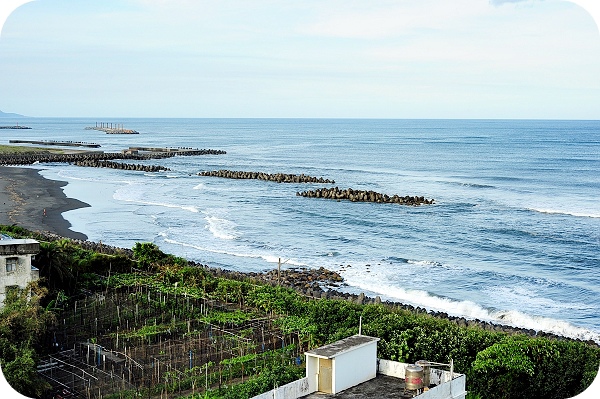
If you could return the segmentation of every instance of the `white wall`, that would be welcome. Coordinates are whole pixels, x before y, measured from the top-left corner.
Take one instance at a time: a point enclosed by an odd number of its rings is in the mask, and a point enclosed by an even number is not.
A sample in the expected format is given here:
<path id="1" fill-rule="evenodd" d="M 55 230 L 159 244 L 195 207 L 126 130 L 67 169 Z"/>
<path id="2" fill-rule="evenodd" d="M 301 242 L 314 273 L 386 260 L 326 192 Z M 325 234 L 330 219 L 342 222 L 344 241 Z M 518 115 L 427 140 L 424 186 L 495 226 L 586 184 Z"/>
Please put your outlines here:
<path id="1" fill-rule="evenodd" d="M 333 365 L 333 392 L 334 394 L 346 389 L 364 382 L 376 377 L 377 367 L 377 341 L 373 341 L 372 343 L 342 354 L 335 357 Z"/>
<path id="2" fill-rule="evenodd" d="M 406 363 L 402 363 L 384 359 L 380 359 L 379 362 L 378 372 L 381 374 L 398 378 L 405 379 L 405 369 L 408 364 Z"/>
<path id="3" fill-rule="evenodd" d="M 296 399 L 309 394 L 315 392 L 315 390 L 311 390 L 309 382 L 307 377 L 301 379 L 285 385 L 265 393 L 256 396 L 250 399 Z"/>
<path id="4" fill-rule="evenodd" d="M 465 399 L 466 395 L 465 386 L 466 378 L 464 374 L 455 374 L 455 378 L 451 381 L 443 383 L 433 388 L 428 391 L 423 392 L 419 397 L 421 399 Z"/>

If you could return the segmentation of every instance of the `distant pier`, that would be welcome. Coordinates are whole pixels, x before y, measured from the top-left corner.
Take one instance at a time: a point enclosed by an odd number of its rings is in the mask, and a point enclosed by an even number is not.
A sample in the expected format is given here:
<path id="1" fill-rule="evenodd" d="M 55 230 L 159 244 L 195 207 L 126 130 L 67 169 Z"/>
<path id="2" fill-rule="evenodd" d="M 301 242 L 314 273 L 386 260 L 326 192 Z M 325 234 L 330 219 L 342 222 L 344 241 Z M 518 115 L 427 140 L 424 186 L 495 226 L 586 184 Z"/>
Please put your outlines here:
<path id="1" fill-rule="evenodd" d="M 30 127 L 19 125 L 16 125 L 12 126 L 0 126 L 0 129 L 31 129 Z"/>
<path id="2" fill-rule="evenodd" d="M 108 134 L 139 134 L 139 132 L 131 129 L 125 129 L 122 124 L 112 123 L 96 122 L 95 126 L 85 127 L 85 130 L 96 130 L 104 132 Z"/>
<path id="3" fill-rule="evenodd" d="M 18 144 L 23 144 L 46 145 L 61 146 L 78 147 L 97 148 L 101 147 L 100 144 L 92 143 L 81 142 L 65 141 L 57 141 L 51 140 L 47 141 L 45 140 L 41 141 L 33 140 L 9 140 L 9 143 Z"/>

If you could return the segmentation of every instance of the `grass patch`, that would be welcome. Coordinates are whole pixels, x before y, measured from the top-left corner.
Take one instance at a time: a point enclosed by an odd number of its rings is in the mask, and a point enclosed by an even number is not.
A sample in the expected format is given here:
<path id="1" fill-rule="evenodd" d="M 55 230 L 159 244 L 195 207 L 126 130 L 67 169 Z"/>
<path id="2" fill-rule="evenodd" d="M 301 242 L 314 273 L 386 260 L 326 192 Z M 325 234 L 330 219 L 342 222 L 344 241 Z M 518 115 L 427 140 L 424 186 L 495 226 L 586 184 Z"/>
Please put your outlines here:
<path id="1" fill-rule="evenodd" d="M 28 146 L 8 145 L 4 145 L 0 144 L 0 155 L 10 155 L 39 154 L 61 154 L 79 152 L 87 152 L 84 150 L 75 150 L 71 149 L 67 150 L 56 148 L 47 148 Z"/>

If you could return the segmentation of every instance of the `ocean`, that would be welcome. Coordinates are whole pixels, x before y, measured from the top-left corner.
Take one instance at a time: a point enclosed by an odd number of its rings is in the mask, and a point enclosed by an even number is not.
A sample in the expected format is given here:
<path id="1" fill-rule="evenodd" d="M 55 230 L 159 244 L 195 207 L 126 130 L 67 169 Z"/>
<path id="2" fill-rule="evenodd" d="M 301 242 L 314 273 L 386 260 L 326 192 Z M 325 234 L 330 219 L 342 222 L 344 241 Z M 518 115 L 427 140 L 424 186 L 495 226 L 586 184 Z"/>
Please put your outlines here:
<path id="1" fill-rule="evenodd" d="M 155 242 L 163 251 L 216 267 L 240 271 L 264 271 L 276 268 L 280 258 L 283 267 L 325 268 L 339 272 L 349 286 L 341 289 L 462 316 L 600 342 L 600 121 L 484 120 L 243 119 L 148 119 L 30 118 L 19 121 L 33 129 L 5 132 L 2 143 L 11 139 L 87 141 L 100 144 L 103 151 L 119 151 L 130 146 L 185 147 L 225 150 L 227 154 L 172 158 L 138 162 L 166 166 L 172 171 L 151 173 L 80 167 L 64 164 L 35 165 L 46 178 L 67 181 L 65 193 L 92 206 L 64 213 L 73 230 L 84 233 L 92 240 L 130 249 L 136 242 Z M 415 195 L 435 199 L 435 204 L 416 207 L 296 197 L 296 192 L 325 186 L 369 190 L 391 195 Z M 287 184 L 255 180 L 236 180 L 197 176 L 198 172 L 218 169 L 303 174 L 335 180 L 335 184 Z M 111 135 L 85 128 L 98 122 L 114 122 L 139 131 L 140 135 Z"/>

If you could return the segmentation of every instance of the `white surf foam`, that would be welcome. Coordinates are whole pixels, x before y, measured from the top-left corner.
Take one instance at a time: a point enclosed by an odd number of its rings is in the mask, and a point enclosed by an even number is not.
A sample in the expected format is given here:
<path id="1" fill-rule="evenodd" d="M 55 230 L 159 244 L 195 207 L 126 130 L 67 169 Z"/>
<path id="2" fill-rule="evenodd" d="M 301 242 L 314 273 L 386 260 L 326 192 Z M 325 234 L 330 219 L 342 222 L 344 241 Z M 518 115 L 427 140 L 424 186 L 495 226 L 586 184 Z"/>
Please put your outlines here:
<path id="1" fill-rule="evenodd" d="M 91 182 L 98 182 L 116 184 L 132 184 L 132 181 L 128 180 L 113 180 L 113 178 L 108 178 L 104 179 L 96 177 L 88 176 L 87 177 L 76 175 L 65 170 L 57 170 L 59 171 L 55 174 L 59 177 L 64 179 L 71 180 Z M 44 174 L 44 177 L 49 177 Z"/>
<path id="2" fill-rule="evenodd" d="M 350 286 L 357 287 L 366 291 L 380 294 L 382 298 L 424 308 L 428 310 L 443 312 L 453 316 L 479 320 L 521 328 L 552 333 L 576 339 L 592 340 L 600 344 L 600 332 L 574 326 L 567 322 L 541 316 L 530 315 L 514 310 L 495 310 L 487 309 L 478 304 L 471 301 L 458 301 L 443 297 L 435 296 L 424 290 L 408 289 L 386 285 L 380 282 L 372 282 L 359 276 L 344 276 Z"/>
<path id="3" fill-rule="evenodd" d="M 223 249 L 218 249 L 214 247 L 206 247 L 195 244 L 187 243 L 175 240 L 169 238 L 165 238 L 164 242 L 185 247 L 193 248 L 200 251 L 243 258 L 261 259 L 268 263 L 278 264 L 280 258 L 276 256 L 246 252 L 235 251 Z M 282 264 L 289 265 L 307 267 L 308 265 L 293 259 L 285 259 L 281 258 Z M 166 237 L 166 234 L 162 236 Z"/>
<path id="4" fill-rule="evenodd" d="M 569 211 L 553 209 L 543 208 L 538 209 L 534 208 L 528 208 L 528 210 L 540 213 L 549 214 L 554 214 L 572 216 L 577 217 L 596 218 L 600 218 L 600 213 L 579 212 L 573 211 Z"/>
<path id="5" fill-rule="evenodd" d="M 489 312 L 490 317 L 489 321 L 502 323 L 521 328 L 530 329 L 552 333 L 559 335 L 577 339 L 590 340 L 600 343 L 600 332 L 593 331 L 583 328 L 575 326 L 567 322 L 546 317 L 530 315 L 514 310 L 508 311 L 493 311 Z"/>
<path id="6" fill-rule="evenodd" d="M 114 199 L 119 201 L 128 202 L 144 205 L 148 205 L 175 209 L 179 209 L 190 212 L 195 213 L 200 213 L 197 207 L 191 205 L 177 204 L 165 202 L 160 202 L 148 201 L 139 197 L 143 195 L 143 192 L 140 190 L 131 190 L 136 185 L 130 182 L 127 187 L 117 189 L 113 195 Z"/>
<path id="7" fill-rule="evenodd" d="M 409 260 L 411 259 L 407 260 L 407 263 L 416 265 L 424 267 L 431 267 L 438 266 L 436 267 L 443 266 L 438 262 L 426 260 Z"/>
<path id="8" fill-rule="evenodd" d="M 229 240 L 234 240 L 239 238 L 235 231 L 235 223 L 226 219 L 213 216 L 206 216 L 205 219 L 207 223 L 205 226 L 214 236 L 220 239 Z"/>

